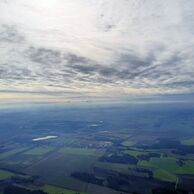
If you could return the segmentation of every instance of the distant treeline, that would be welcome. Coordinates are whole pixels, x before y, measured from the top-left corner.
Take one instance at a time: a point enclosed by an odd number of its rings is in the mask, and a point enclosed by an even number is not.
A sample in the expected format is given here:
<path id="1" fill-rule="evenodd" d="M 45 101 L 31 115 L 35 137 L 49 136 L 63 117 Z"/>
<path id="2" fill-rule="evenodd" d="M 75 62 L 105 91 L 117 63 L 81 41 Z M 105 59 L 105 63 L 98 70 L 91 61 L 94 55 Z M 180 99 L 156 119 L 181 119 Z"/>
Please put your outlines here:
<path id="1" fill-rule="evenodd" d="M 137 164 L 138 160 L 138 159 L 133 156 L 132 156 L 128 154 L 120 154 L 112 153 L 114 154 L 102 156 L 99 160 L 102 162 L 118 163 L 125 164 L 135 164 L 133 165 Z"/>
<path id="2" fill-rule="evenodd" d="M 27 190 L 27 189 L 14 186 L 11 185 L 11 186 L 6 187 L 4 190 L 4 194 L 49 194 L 40 190 L 33 191 Z"/>
<path id="3" fill-rule="evenodd" d="M 83 172 L 84 173 L 80 172 L 75 172 L 70 175 L 75 178 L 83 181 L 86 182 L 99 185 L 103 185 L 103 179 L 100 179 L 94 176 L 96 175 L 92 174 L 91 174 Z"/>

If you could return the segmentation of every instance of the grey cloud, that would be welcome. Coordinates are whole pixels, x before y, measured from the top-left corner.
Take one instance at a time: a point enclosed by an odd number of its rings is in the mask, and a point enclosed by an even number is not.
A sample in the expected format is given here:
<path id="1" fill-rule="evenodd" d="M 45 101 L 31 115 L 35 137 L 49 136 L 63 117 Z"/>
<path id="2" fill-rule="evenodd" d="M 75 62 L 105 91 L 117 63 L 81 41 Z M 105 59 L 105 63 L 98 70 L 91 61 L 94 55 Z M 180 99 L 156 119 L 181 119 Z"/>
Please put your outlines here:
<path id="1" fill-rule="evenodd" d="M 154 52 L 156 51 L 149 53 L 149 55 L 148 56 L 143 58 L 144 57 L 141 57 L 134 53 L 122 55 L 119 62 L 123 64 L 125 64 L 126 68 L 129 68 L 136 69 L 140 67 L 147 67 L 151 65 L 156 59 Z"/>
<path id="2" fill-rule="evenodd" d="M 118 64 L 114 64 L 110 66 L 107 66 L 94 63 L 96 62 L 90 61 L 85 59 L 83 64 L 83 60 L 78 63 L 80 64 L 73 64 L 69 63 L 68 67 L 72 69 L 78 73 L 91 76 L 93 81 L 96 80 L 93 78 L 98 77 L 98 79 L 102 79 L 102 78 L 106 80 L 106 82 L 112 82 L 121 80 L 132 80 L 136 77 L 142 74 L 142 72 L 141 68 L 149 68 L 152 64 L 154 60 L 154 57 L 149 57 L 145 59 L 139 58 L 138 56 L 132 55 L 126 55 L 121 57 L 121 60 L 116 63 Z"/>
<path id="3" fill-rule="evenodd" d="M 68 85 L 72 83 L 77 82 L 88 84 L 107 84 L 116 85 L 120 84 L 132 87 L 142 87 L 147 88 L 152 87 L 159 88 L 157 87 L 175 88 L 182 87 L 191 88 L 194 81 L 192 78 L 194 72 L 190 72 L 190 76 L 186 76 L 188 80 L 184 80 L 183 76 L 185 72 L 182 66 L 187 57 L 179 52 L 169 54 L 169 57 L 164 60 L 158 59 L 157 55 L 158 53 L 158 48 L 151 50 L 146 57 L 139 56 L 133 52 L 129 51 L 128 54 L 121 55 L 119 60 L 113 64 L 103 65 L 89 59 L 72 54 L 63 52 L 59 50 L 54 50 L 51 48 L 45 48 L 27 47 L 24 53 L 26 64 L 20 66 L 11 64 L 0 64 L 0 80 L 9 80 L 9 83 L 16 81 L 21 81 L 26 82 L 31 81 L 40 82 L 47 86 L 61 88 L 68 88 Z M 26 65 L 30 63 L 30 66 Z"/>
<path id="4" fill-rule="evenodd" d="M 74 70 L 78 73 L 90 75 L 92 75 L 96 74 L 100 67 L 99 66 L 95 64 L 96 65 L 92 64 L 94 65 L 90 64 L 91 65 L 85 64 L 80 64 L 78 65 L 70 65 L 69 68 Z"/>
<path id="5" fill-rule="evenodd" d="M 31 77 L 31 71 L 29 69 L 25 68 L 21 68 L 13 65 L 7 64 L 0 64 L 0 79 L 22 79 L 26 78 Z"/>
<path id="6" fill-rule="evenodd" d="M 194 86 L 194 80 L 189 80 L 191 81 L 188 80 L 186 81 L 175 81 L 171 83 L 167 84 L 165 84 L 169 87 L 181 87 L 179 86 L 184 87 L 185 87 L 189 88 Z"/>
<path id="7" fill-rule="evenodd" d="M 42 64 L 43 65 L 56 65 L 60 63 L 61 63 L 61 53 L 58 51 L 50 49 L 40 48 L 30 47 L 26 53 L 28 57 L 29 57 L 31 61 Z"/>
<path id="8" fill-rule="evenodd" d="M 149 54 L 145 57 L 140 57 L 136 54 L 132 52 L 128 54 L 122 55 L 118 61 L 114 64 L 110 65 L 102 65 L 95 62 L 86 58 L 67 53 L 63 53 L 59 51 L 50 49 L 42 48 L 33 48 L 28 49 L 27 54 L 29 58 L 32 62 L 38 63 L 41 70 L 37 75 L 37 77 L 42 77 L 49 82 L 59 82 L 63 84 L 71 83 L 77 80 L 77 81 L 93 83 L 103 83 L 107 84 L 109 83 L 113 84 L 125 82 L 132 86 L 142 86 L 142 85 L 146 87 L 151 86 L 160 86 L 167 87 L 171 86 L 176 87 L 182 86 L 184 84 L 174 84 L 175 81 L 167 81 L 173 79 L 177 76 L 181 77 L 182 73 L 182 68 L 181 64 L 184 63 L 186 56 L 181 55 L 179 52 L 171 54 L 168 58 L 162 61 L 158 59 L 156 54 L 165 48 L 161 47 L 157 47 L 151 50 Z M 148 82 L 144 83 L 144 79 L 148 79 Z"/>
<path id="9" fill-rule="evenodd" d="M 68 61 L 68 64 L 72 64 L 71 65 L 75 64 L 84 63 L 88 63 L 89 60 L 83 57 L 77 56 L 73 54 L 64 54 L 63 57 L 63 59 Z"/>
<path id="10" fill-rule="evenodd" d="M 11 26 L 3 24 L 3 25 L 0 26 L 0 42 L 5 42 L 16 43 L 20 43 L 26 39 L 18 32 L 18 30 L 13 26 Z"/>
<path id="11" fill-rule="evenodd" d="M 188 58 L 180 53 L 174 53 L 169 56 L 166 60 L 160 61 L 157 57 L 154 52 L 147 57 L 143 59 L 142 56 L 140 59 L 138 56 L 129 54 L 129 55 L 122 57 L 118 63 L 111 66 L 105 66 L 98 64 L 93 63 L 95 62 L 88 61 L 88 63 L 83 63 L 71 65 L 67 66 L 79 74 L 83 75 L 87 75 L 87 81 L 93 82 L 106 83 L 114 83 L 123 82 L 127 83 L 132 86 L 142 86 L 147 87 L 151 86 L 156 87 L 162 86 L 163 87 L 180 87 L 184 86 L 189 88 L 192 84 L 194 80 L 193 79 L 182 82 L 176 79 L 184 79 L 183 76 L 187 74 L 187 79 L 189 79 L 189 75 L 183 71 L 184 61 Z M 194 72 L 190 72 L 190 77 L 194 76 Z M 149 80 L 145 84 L 144 79 Z"/>

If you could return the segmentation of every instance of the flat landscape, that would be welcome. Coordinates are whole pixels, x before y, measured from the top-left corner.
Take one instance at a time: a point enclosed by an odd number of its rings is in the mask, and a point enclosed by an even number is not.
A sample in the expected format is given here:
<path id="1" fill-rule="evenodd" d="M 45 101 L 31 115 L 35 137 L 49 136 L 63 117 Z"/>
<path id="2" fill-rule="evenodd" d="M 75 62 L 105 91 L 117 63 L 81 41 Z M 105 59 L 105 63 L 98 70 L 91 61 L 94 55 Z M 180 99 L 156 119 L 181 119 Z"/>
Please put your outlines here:
<path id="1" fill-rule="evenodd" d="M 168 193 L 177 194 L 189 194 L 194 192 L 194 108 L 192 104 L 185 105 L 183 110 L 181 104 L 156 104 L 144 105 L 116 104 L 109 107 L 89 105 L 85 106 L 54 106 L 35 105 L 25 108 L 8 108 L 0 109 L 0 194 L 20 194 L 24 193 L 41 194 L 140 194 L 164 194 Z"/>

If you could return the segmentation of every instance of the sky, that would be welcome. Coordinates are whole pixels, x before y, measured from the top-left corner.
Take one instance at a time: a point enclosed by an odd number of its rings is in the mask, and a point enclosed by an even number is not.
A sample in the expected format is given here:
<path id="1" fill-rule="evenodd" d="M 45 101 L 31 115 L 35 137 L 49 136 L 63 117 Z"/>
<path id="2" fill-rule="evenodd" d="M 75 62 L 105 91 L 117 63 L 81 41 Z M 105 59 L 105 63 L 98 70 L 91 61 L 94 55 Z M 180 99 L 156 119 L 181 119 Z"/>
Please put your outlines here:
<path id="1" fill-rule="evenodd" d="M 0 0 L 0 102 L 22 102 L 26 101 L 41 102 L 71 102 L 124 99 L 137 97 L 175 95 L 187 96 L 194 93 L 194 0 L 170 0 L 166 1 L 158 0 L 39 0 L 29 1 L 25 0 Z"/>

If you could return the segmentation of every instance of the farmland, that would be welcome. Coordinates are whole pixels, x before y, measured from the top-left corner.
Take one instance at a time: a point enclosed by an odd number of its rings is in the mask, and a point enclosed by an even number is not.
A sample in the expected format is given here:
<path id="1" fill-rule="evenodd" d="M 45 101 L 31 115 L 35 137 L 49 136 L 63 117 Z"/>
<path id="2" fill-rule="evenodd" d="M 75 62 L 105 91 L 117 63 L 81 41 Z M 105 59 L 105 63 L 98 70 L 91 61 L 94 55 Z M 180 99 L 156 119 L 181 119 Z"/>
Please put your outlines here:
<path id="1" fill-rule="evenodd" d="M 181 141 L 182 144 L 185 145 L 194 145 L 194 138 L 190 138 L 192 139 L 186 139 Z"/>
<path id="2" fill-rule="evenodd" d="M 95 149 L 81 148 L 66 148 L 68 147 L 60 149 L 60 152 L 66 154 L 78 155 L 91 156 L 99 156 L 100 154 L 104 154 L 99 152 Z"/>
<path id="3" fill-rule="evenodd" d="M 8 171 L 2 170 L 0 170 L 0 180 L 8 179 L 9 178 L 13 176 L 14 174 Z"/>
<path id="4" fill-rule="evenodd" d="M 24 154 L 35 155 L 42 155 L 47 153 L 53 150 L 53 148 L 51 147 L 37 147 L 39 148 L 35 148 L 31 149 L 24 153 Z"/>
<path id="5" fill-rule="evenodd" d="M 145 107 L 144 109 L 138 107 L 130 109 L 121 107 L 103 108 L 90 107 L 70 109 L 66 108 L 50 108 L 49 110 L 35 109 L 30 113 L 29 110 L 16 110 L 12 112 L 0 111 L 0 130 L 5 128 L 5 126 L 9 126 L 9 130 L 1 132 L 4 138 L 0 143 L 0 193 L 3 193 L 6 188 L 11 189 L 18 187 L 26 192 L 36 191 L 40 190 L 48 194 L 75 194 L 79 193 L 84 194 L 117 194 L 124 193 L 152 194 L 155 189 L 167 188 L 173 192 L 190 192 L 194 190 L 193 184 L 194 176 L 194 150 L 193 141 L 194 135 L 193 128 L 194 108 L 189 107 L 184 112 L 180 112 L 173 106 L 171 111 L 160 106 L 155 106 L 156 112 Z M 185 123 L 181 120 L 186 116 L 188 129 L 185 133 Z M 12 131 L 16 130 L 12 138 L 8 131 Z M 40 137 L 58 137 L 45 139 Z M 32 141 L 35 139 L 41 139 L 38 141 Z M 13 124 L 9 119 L 11 116 Z M 30 118 L 27 114 L 32 114 Z M 178 191 L 174 191 L 175 186 Z M 6 138 L 7 141 L 2 141 Z"/>

